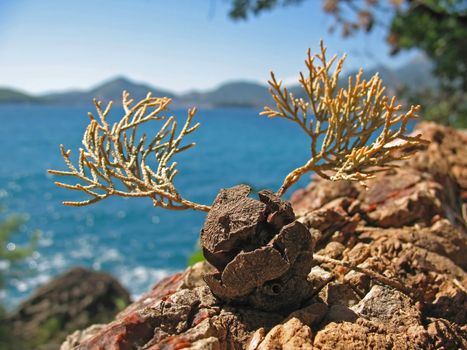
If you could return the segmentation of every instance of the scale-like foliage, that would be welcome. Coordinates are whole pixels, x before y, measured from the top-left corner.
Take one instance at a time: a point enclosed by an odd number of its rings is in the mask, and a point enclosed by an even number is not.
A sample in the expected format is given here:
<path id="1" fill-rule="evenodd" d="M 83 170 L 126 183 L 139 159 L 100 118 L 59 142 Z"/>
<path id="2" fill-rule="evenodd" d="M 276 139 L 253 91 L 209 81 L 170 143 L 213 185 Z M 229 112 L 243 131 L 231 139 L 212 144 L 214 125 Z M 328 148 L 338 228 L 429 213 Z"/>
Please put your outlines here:
<path id="1" fill-rule="evenodd" d="M 150 92 L 146 98 L 134 104 L 128 93 L 123 92 L 123 107 L 125 114 L 119 121 L 110 125 L 107 119 L 113 102 L 110 102 L 104 109 L 100 101 L 94 100 L 98 118 L 89 113 L 90 123 L 85 131 L 82 143 L 84 147 L 79 150 L 78 166 L 74 165 L 70 159 L 71 150 L 66 151 L 63 145 L 60 146 L 61 152 L 69 171 L 48 170 L 51 174 L 74 177 L 81 181 L 77 184 L 71 184 L 56 182 L 58 186 L 68 189 L 82 191 L 92 198 L 81 202 L 72 201 L 64 202 L 65 205 L 78 206 L 88 205 L 102 200 L 113 195 L 125 197 L 148 197 L 152 199 L 154 205 L 174 210 L 193 209 L 204 211 L 208 211 L 209 207 L 186 200 L 178 192 L 173 184 L 173 180 L 177 173 L 176 167 L 177 163 L 172 161 L 173 156 L 192 147 L 194 143 L 181 145 L 183 138 L 197 129 L 200 124 L 191 125 L 196 112 L 195 108 L 188 110 L 188 116 L 181 130 L 177 134 L 177 122 L 173 116 L 167 117 L 161 113 L 168 110 L 171 100 L 167 98 L 152 97 Z M 159 121 L 163 123 L 161 128 L 148 143 L 145 132 L 138 141 L 137 131 L 139 126 L 152 121 Z M 150 156 L 154 156 L 158 167 L 154 169 L 147 164 Z"/>
<path id="2" fill-rule="evenodd" d="M 339 78 L 346 56 L 337 61 L 336 56 L 327 61 L 325 47 L 321 41 L 321 52 L 313 56 L 309 53 L 305 62 L 308 70 L 306 74 L 300 73 L 299 79 L 305 98 L 297 98 L 275 78 L 274 74 L 269 82 L 276 108 L 266 107 L 261 115 L 284 118 L 298 124 L 311 139 L 310 158 L 307 163 L 288 174 L 278 192 L 281 197 L 306 172 L 313 171 L 324 178 L 332 180 L 350 180 L 363 182 L 373 177 L 375 173 L 395 166 L 393 162 L 407 157 L 421 144 L 426 142 L 420 135 L 412 136 L 407 134 L 407 123 L 415 117 L 420 106 L 413 106 L 406 112 L 400 112 L 401 106 L 396 104 L 396 99 L 387 97 L 381 78 L 376 74 L 368 80 L 363 79 L 363 70 L 353 78 L 349 76 L 347 88 L 339 87 Z M 111 126 L 107 120 L 112 103 L 103 108 L 101 102 L 95 101 L 98 118 L 89 113 L 91 121 L 85 132 L 77 166 L 70 161 L 70 153 L 61 144 L 61 152 L 69 171 L 49 170 L 52 174 L 75 177 L 81 181 L 77 184 L 55 183 L 61 187 L 81 191 L 89 195 L 90 199 L 79 202 L 63 202 L 67 205 L 80 206 L 94 203 L 113 195 L 128 197 L 148 197 L 152 199 L 154 206 L 177 210 L 186 209 L 209 211 L 210 207 L 185 200 L 178 192 L 173 183 L 177 170 L 172 158 L 176 154 L 192 147 L 194 143 L 181 146 L 183 138 L 198 128 L 199 124 L 191 125 L 196 109 L 190 109 L 184 125 L 177 135 L 177 123 L 173 116 L 167 117 L 161 114 L 168 109 L 171 99 L 154 97 L 148 94 L 146 98 L 134 104 L 125 91 L 123 97 L 124 116 Z M 145 134 L 137 141 L 138 126 L 151 121 L 163 122 L 162 126 L 149 143 Z M 155 170 L 147 164 L 149 155 L 154 155 L 157 165 Z"/>
<path id="3" fill-rule="evenodd" d="M 407 157 L 416 145 L 427 142 L 419 135 L 413 136 L 407 135 L 406 129 L 408 121 L 417 117 L 416 113 L 421 106 L 413 106 L 406 112 L 399 112 L 402 106 L 396 104 L 396 97 L 387 97 L 381 78 L 376 74 L 368 80 L 363 79 L 362 69 L 354 78 L 348 77 L 348 87 L 339 88 L 339 78 L 345 60 L 345 56 L 336 62 L 336 55 L 327 61 L 324 43 L 321 41 L 321 53 L 313 56 L 309 52 L 305 62 L 308 70 L 306 74 L 300 73 L 299 82 L 307 98 L 297 98 L 285 88 L 282 88 L 282 83 L 276 79 L 273 73 L 269 82 L 272 96 L 276 104 L 276 108 L 266 107 L 261 114 L 272 118 L 277 117 L 295 122 L 311 138 L 310 159 L 306 164 L 291 172 L 285 179 L 277 194 L 282 195 L 306 172 L 313 171 L 324 178 L 332 180 L 354 180 L 362 182 L 373 177 L 375 173 L 393 166 L 392 162 Z"/>

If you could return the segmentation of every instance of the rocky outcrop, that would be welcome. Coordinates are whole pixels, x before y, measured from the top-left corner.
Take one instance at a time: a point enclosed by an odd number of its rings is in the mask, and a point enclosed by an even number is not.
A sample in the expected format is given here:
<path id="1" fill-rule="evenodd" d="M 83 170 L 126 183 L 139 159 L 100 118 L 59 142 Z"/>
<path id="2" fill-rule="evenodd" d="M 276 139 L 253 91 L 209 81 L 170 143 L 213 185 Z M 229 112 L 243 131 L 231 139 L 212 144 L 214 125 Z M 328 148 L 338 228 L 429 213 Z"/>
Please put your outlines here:
<path id="1" fill-rule="evenodd" d="M 422 133 L 424 138 L 431 141 L 428 146 L 419 146 L 423 148 L 407 161 L 399 163 L 399 167 L 387 172 L 379 174 L 376 178 L 367 182 L 368 191 L 357 183 L 343 181 L 335 182 L 329 182 L 318 177 L 314 179 L 306 189 L 299 190 L 293 194 L 291 200 L 296 214 L 300 215 L 325 207 L 336 207 L 333 201 L 339 199 L 347 205 L 352 205 L 351 213 L 360 213 L 367 223 L 373 226 L 384 227 L 399 227 L 417 224 L 428 226 L 443 217 L 448 219 L 454 225 L 466 228 L 467 204 L 467 132 L 457 130 L 431 123 L 421 123 L 416 131 Z"/>
<path id="2" fill-rule="evenodd" d="M 70 336 L 63 349 L 269 349 L 467 349 L 467 292 L 466 256 L 467 236 L 465 220 L 467 159 L 466 152 L 467 139 L 463 132 L 423 123 L 420 131 L 433 142 L 412 159 L 401 163 L 401 167 L 379 175 L 368 184 L 369 191 L 357 184 L 344 182 L 334 183 L 318 180 L 293 196 L 291 202 L 297 217 L 292 216 L 290 207 L 268 192 L 257 200 L 248 197 L 248 189 L 244 187 L 223 191 L 218 197 L 204 227 L 202 242 L 208 260 L 162 281 L 138 301 L 119 314 L 112 323 Z M 300 273 L 309 288 L 306 292 L 296 289 L 289 296 L 297 296 L 297 303 L 283 303 L 278 307 L 265 307 L 268 299 L 256 305 L 252 296 L 272 281 L 278 280 L 287 285 L 287 276 L 297 263 L 299 254 L 311 259 L 306 278 Z M 397 290 L 368 273 L 367 269 L 404 287 Z M 304 241 L 299 241 L 302 229 L 302 224 L 309 236 Z M 336 263 L 332 259 L 343 260 L 348 268 Z M 300 228 L 290 229 L 290 224 Z"/>
<path id="3" fill-rule="evenodd" d="M 28 344 L 28 348 L 41 349 L 57 349 L 68 334 L 77 329 L 82 329 L 96 323 L 106 323 L 113 319 L 118 312 L 130 303 L 129 293 L 113 277 L 105 273 L 92 271 L 77 267 L 53 279 L 41 287 L 29 298 L 21 304 L 8 320 L 12 327 L 14 334 Z"/>

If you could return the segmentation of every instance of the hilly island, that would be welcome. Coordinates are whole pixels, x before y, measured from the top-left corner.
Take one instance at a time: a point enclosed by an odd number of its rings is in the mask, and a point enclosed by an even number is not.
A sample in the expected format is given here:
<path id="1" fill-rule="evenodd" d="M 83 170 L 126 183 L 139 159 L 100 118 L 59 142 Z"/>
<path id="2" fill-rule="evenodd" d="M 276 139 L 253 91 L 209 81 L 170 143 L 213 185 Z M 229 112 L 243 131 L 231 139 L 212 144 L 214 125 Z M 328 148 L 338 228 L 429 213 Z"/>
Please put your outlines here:
<path id="1" fill-rule="evenodd" d="M 0 104 L 36 104 L 59 105 L 87 105 L 94 98 L 104 101 L 114 100 L 120 100 L 122 91 L 126 90 L 137 100 L 142 99 L 150 90 L 154 96 L 164 96 L 172 98 L 174 107 L 183 107 L 195 105 L 206 108 L 225 107 L 262 107 L 271 102 L 268 86 L 257 82 L 241 80 L 226 82 L 211 90 L 205 91 L 194 91 L 178 94 L 160 87 L 156 87 L 147 83 L 135 82 L 125 77 L 121 76 L 103 82 L 87 90 L 71 90 L 35 95 L 9 87 L 0 87 Z M 436 81 L 431 72 L 433 66 L 425 57 L 418 57 L 403 66 L 396 69 L 391 69 L 384 66 L 377 66 L 365 72 L 365 77 L 369 77 L 378 72 L 391 93 L 401 88 L 405 88 L 415 91 L 430 88 L 436 88 Z M 303 91 L 297 86 L 290 86 L 290 91 L 298 97 L 303 97 Z"/>

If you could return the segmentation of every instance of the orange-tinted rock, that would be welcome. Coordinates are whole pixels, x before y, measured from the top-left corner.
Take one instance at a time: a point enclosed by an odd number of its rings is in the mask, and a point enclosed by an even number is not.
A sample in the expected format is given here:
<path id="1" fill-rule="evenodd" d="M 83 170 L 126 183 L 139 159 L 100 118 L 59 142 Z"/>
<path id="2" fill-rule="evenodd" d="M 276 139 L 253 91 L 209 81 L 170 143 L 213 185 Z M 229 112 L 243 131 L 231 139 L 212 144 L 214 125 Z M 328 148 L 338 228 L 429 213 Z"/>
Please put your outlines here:
<path id="1" fill-rule="evenodd" d="M 378 176 L 368 183 L 369 191 L 354 183 L 317 180 L 291 197 L 294 209 L 299 215 L 296 222 L 289 204 L 274 197 L 271 192 L 263 192 L 258 201 L 248 197 L 248 187 L 242 186 L 221 192 L 218 208 L 209 214 L 203 233 L 206 256 L 217 269 L 217 273 L 206 263 L 203 268 L 217 282 L 208 281 L 211 291 L 199 279 L 201 272 L 192 270 L 160 283 L 144 297 L 121 314 L 114 323 L 93 330 L 96 334 L 90 338 L 74 336 L 74 344 L 81 344 L 79 349 L 178 349 L 331 349 L 467 349 L 467 273 L 467 234 L 463 215 L 467 215 L 467 173 L 466 136 L 464 132 L 424 123 L 420 125 L 421 133 L 433 142 L 423 149 L 411 160 L 400 163 L 403 167 Z M 320 255 L 344 260 L 398 281 L 412 292 L 406 294 L 372 279 L 368 274 L 327 263 L 318 265 L 312 258 L 313 246 Z M 299 302 L 281 305 L 277 311 L 261 311 L 258 307 L 268 310 L 265 305 L 281 302 L 265 292 L 267 286 L 273 293 L 278 281 L 290 297 Z M 303 281 L 305 277 L 312 288 L 304 294 Z M 315 242 L 302 242 L 307 231 Z M 244 299 L 239 303 L 233 303 L 239 296 Z"/>

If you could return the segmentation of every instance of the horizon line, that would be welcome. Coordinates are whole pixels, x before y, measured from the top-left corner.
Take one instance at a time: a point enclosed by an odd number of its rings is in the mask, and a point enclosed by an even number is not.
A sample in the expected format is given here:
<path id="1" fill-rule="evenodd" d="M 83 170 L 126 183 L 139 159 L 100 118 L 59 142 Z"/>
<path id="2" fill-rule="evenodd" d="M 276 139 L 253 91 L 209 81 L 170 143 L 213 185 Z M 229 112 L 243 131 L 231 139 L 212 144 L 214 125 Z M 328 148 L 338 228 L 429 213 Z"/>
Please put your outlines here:
<path id="1" fill-rule="evenodd" d="M 57 93 L 78 92 L 85 92 L 109 82 L 120 79 L 126 80 L 137 85 L 149 85 L 149 86 L 157 89 L 164 90 L 175 95 L 182 95 L 197 92 L 204 93 L 215 90 L 224 85 L 237 82 L 246 83 L 251 83 L 268 87 L 268 81 L 264 81 L 248 78 L 236 78 L 219 82 L 207 88 L 199 88 L 195 87 L 185 90 L 174 90 L 157 85 L 151 82 L 137 79 L 121 73 L 116 74 L 103 79 L 86 87 L 64 87 L 60 89 L 45 90 L 38 92 L 32 92 L 24 88 L 11 85 L 0 85 L 0 89 L 9 89 L 35 97 L 39 97 L 45 95 Z M 402 67 L 414 62 L 421 58 L 429 60 L 429 58 L 422 54 L 418 54 L 415 58 L 401 64 L 394 66 L 383 65 L 377 63 L 364 69 L 369 70 L 374 69 L 377 67 L 388 68 L 386 69 L 394 70 Z M 299 72 L 297 72 L 296 77 L 289 77 L 281 79 L 286 85 L 298 84 L 298 80 Z M 343 74 L 352 74 L 359 69 L 350 68 Z"/>

